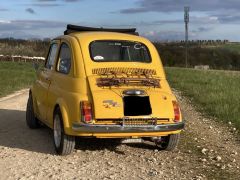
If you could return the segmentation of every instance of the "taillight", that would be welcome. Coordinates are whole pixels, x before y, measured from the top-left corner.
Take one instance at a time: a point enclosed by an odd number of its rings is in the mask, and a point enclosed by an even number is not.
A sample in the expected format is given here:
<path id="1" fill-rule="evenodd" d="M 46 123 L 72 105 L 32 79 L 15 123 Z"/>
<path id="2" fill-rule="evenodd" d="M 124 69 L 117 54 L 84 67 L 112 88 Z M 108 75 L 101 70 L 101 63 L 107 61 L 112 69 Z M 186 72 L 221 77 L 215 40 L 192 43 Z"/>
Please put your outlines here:
<path id="1" fill-rule="evenodd" d="M 180 121 L 181 111 L 180 113 L 180 108 L 177 102 L 176 101 L 172 101 L 173 105 L 174 113 L 174 120 L 175 122 L 179 122 Z"/>
<path id="2" fill-rule="evenodd" d="M 83 101 L 80 103 L 81 113 L 81 120 L 86 123 L 91 123 L 92 121 L 92 108 L 91 103 L 90 103 L 87 101 Z"/>

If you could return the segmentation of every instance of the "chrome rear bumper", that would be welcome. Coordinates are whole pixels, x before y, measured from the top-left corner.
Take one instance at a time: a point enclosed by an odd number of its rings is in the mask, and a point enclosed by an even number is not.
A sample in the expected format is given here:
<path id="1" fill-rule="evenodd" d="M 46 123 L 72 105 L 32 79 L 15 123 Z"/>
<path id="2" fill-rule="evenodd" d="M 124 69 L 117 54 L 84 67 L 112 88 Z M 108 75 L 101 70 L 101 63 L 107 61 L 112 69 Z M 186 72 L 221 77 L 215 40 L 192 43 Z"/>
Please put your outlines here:
<path id="1" fill-rule="evenodd" d="M 134 126 L 124 125 L 126 126 L 118 125 L 104 125 L 86 124 L 81 124 L 73 123 L 72 125 L 72 129 L 75 131 L 87 133 L 128 133 L 132 132 L 132 133 L 151 132 L 162 132 L 175 131 L 180 130 L 184 128 L 184 122 L 179 122 L 181 123 L 165 124 L 158 125 L 140 126 Z"/>

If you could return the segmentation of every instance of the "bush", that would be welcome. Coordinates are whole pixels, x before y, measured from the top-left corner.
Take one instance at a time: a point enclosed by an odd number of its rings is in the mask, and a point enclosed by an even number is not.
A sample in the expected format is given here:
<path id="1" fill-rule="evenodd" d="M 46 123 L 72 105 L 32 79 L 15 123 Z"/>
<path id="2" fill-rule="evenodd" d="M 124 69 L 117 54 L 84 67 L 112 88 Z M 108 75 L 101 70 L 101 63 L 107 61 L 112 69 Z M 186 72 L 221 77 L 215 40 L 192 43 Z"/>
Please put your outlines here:
<path id="1" fill-rule="evenodd" d="M 219 46 L 212 47 L 210 46 L 199 46 L 193 45 L 189 47 L 188 56 L 188 67 L 193 67 L 196 65 L 208 65 L 213 69 L 223 69 L 236 70 L 240 70 L 240 54 L 236 51 L 231 51 L 230 49 Z M 161 57 L 164 66 L 168 66 L 183 67 L 185 66 L 185 49 L 184 44 L 170 43 L 165 44 L 159 43 L 154 43 Z"/>

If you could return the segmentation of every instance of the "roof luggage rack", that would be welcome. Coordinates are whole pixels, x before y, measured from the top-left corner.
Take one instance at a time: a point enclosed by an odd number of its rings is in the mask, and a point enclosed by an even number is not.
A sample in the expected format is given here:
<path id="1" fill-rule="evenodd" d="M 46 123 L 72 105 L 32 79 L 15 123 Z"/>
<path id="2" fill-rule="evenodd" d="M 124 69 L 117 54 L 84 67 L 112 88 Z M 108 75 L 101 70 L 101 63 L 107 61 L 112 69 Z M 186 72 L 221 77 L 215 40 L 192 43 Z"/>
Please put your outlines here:
<path id="1" fill-rule="evenodd" d="M 68 28 L 64 31 L 64 35 L 67 35 L 74 32 L 80 32 L 93 31 L 110 32 L 115 32 L 131 34 L 135 35 L 139 35 L 137 31 L 136 33 L 136 28 L 124 29 L 118 29 L 104 28 L 100 28 L 90 27 L 80 26 L 68 24 L 67 27 Z"/>

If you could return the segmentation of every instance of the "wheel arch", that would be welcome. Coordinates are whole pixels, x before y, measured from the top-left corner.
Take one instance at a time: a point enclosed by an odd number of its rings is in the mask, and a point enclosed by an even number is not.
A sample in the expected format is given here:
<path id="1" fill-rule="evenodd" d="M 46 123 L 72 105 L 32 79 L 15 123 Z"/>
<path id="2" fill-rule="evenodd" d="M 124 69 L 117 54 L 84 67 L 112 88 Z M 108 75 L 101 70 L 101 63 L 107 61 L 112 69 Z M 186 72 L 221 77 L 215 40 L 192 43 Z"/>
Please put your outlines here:
<path id="1" fill-rule="evenodd" d="M 66 104 L 63 99 L 58 99 L 54 107 L 53 114 L 53 118 L 54 116 L 54 115 L 57 109 L 59 109 L 61 113 L 63 123 L 64 127 L 64 131 L 66 132 L 68 128 L 69 130 L 70 126 L 68 112 L 69 114 L 69 112 Z"/>

